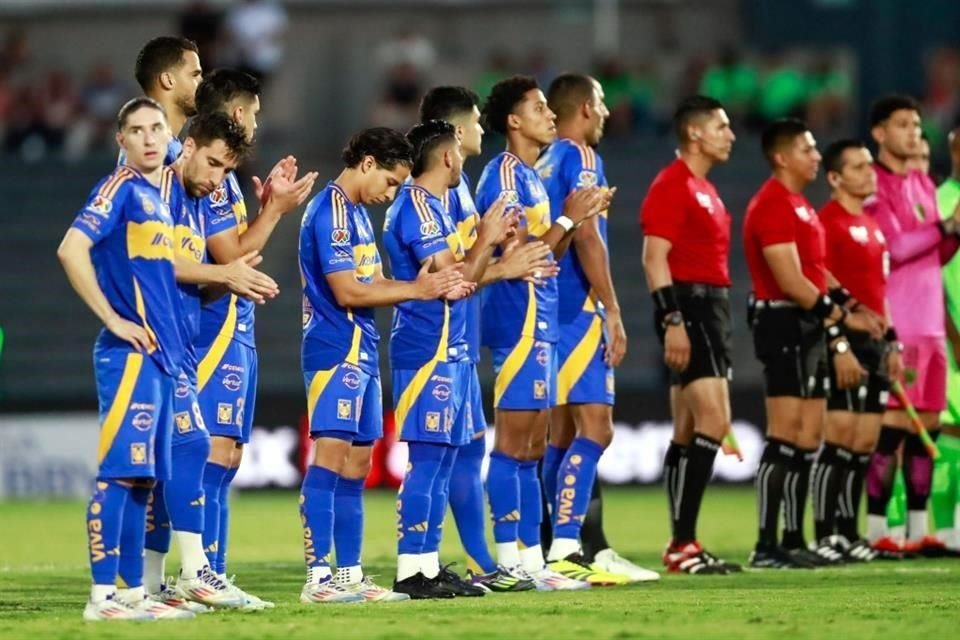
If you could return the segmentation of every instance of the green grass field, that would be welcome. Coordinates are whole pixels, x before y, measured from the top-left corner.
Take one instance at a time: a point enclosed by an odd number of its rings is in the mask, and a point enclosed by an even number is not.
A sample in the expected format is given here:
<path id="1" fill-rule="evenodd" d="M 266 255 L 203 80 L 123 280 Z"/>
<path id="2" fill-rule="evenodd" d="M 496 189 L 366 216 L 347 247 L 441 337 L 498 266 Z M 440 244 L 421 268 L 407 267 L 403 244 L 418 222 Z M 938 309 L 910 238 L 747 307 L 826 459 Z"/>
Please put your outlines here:
<path id="1" fill-rule="evenodd" d="M 298 597 L 304 574 L 296 493 L 241 494 L 234 498 L 230 566 L 241 586 L 278 604 L 275 610 L 255 613 L 215 612 L 193 621 L 143 624 L 82 622 L 81 614 L 89 584 L 83 522 L 84 505 L 80 502 L 0 503 L 0 638 L 137 638 L 200 637 L 211 640 L 279 637 L 380 638 L 398 639 L 439 637 L 475 638 L 781 638 L 930 637 L 955 633 L 959 619 L 957 597 L 960 592 L 960 560 L 923 560 L 801 572 L 753 572 L 717 577 L 666 576 L 659 583 L 567 593 L 530 593 L 489 595 L 481 599 L 352 605 L 300 605 Z M 658 567 L 660 550 L 667 537 L 665 498 L 659 489 L 609 489 L 605 494 L 607 536 L 620 552 L 649 567 Z M 706 497 L 700 536 L 717 554 L 744 561 L 755 536 L 752 491 L 747 488 L 712 489 Z M 394 564 L 394 496 L 389 492 L 370 492 L 367 499 L 365 562 L 367 572 L 380 574 L 381 585 L 391 582 Z M 451 521 L 441 557 L 447 562 L 463 560 Z"/>

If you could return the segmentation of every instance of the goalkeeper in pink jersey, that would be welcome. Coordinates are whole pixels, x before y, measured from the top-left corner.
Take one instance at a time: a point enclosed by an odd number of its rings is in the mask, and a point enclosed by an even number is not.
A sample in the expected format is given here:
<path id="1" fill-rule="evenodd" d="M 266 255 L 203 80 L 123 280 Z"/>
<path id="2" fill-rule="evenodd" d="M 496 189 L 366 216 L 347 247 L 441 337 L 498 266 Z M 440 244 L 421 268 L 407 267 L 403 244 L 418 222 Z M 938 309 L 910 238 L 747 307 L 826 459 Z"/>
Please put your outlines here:
<path id="1" fill-rule="evenodd" d="M 871 133 L 878 146 L 876 196 L 866 204 L 866 211 L 873 216 L 885 236 L 890 256 L 890 270 L 887 292 L 895 331 L 886 337 L 893 342 L 902 341 L 904 373 L 902 384 L 926 427 L 931 430 L 937 426 L 940 411 L 945 407 L 946 369 L 945 338 L 945 315 L 940 267 L 957 251 L 957 218 L 941 219 L 937 209 L 935 187 L 927 175 L 907 166 L 908 157 L 918 154 L 921 139 L 919 105 L 912 97 L 894 95 L 881 98 L 873 104 L 870 114 Z M 904 550 L 935 554 L 936 540 L 927 534 L 925 509 L 931 486 L 932 460 L 918 436 L 914 434 L 908 416 L 898 401 L 890 397 L 878 443 L 867 474 L 868 512 L 868 535 L 875 549 L 888 557 L 899 557 Z M 896 451 L 902 445 L 903 472 L 907 490 L 908 541 L 905 545 L 887 535 L 885 515 L 897 466 Z"/>

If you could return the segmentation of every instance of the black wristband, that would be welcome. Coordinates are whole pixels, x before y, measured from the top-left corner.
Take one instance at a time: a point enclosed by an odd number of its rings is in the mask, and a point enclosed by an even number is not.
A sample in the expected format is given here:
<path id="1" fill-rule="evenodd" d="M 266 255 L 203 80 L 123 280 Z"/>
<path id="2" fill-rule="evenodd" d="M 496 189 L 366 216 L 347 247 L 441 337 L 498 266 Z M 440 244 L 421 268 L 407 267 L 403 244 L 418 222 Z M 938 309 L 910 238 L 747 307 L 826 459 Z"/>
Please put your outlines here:
<path id="1" fill-rule="evenodd" d="M 819 295 L 814 305 L 809 310 L 822 319 L 828 319 L 832 313 L 835 306 L 829 295 Z"/>
<path id="2" fill-rule="evenodd" d="M 825 329 L 828 341 L 831 341 L 837 338 L 839 338 L 845 335 L 844 327 L 842 322 L 837 322 L 826 327 Z"/>
<path id="3" fill-rule="evenodd" d="M 884 341 L 889 342 L 895 342 L 899 339 L 896 331 L 894 327 L 890 325 L 887 329 L 883 337 Z"/>
<path id="4" fill-rule="evenodd" d="M 673 285 L 667 285 L 652 292 L 652 297 L 658 314 L 664 315 L 680 310 L 675 295 L 675 291 Z"/>
<path id="5" fill-rule="evenodd" d="M 851 293 L 842 286 L 829 289 L 828 294 L 831 299 L 836 305 L 841 306 L 845 305 L 851 298 Z"/>

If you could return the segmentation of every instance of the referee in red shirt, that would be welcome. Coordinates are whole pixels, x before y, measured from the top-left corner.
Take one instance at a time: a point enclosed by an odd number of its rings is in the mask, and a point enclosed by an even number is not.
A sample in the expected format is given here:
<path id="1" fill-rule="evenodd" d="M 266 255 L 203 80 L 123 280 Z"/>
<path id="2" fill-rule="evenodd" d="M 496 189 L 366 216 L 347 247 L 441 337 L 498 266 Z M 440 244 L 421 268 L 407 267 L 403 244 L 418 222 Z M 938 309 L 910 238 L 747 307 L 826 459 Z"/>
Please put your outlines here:
<path id="1" fill-rule="evenodd" d="M 829 556 L 808 550 L 804 541 L 803 520 L 811 466 L 822 437 L 827 380 L 827 337 L 838 379 L 843 387 L 857 386 L 863 371 L 842 335 L 845 328 L 868 331 L 880 338 L 880 322 L 862 312 L 849 313 L 827 295 L 828 273 L 825 266 L 824 230 L 816 213 L 801 192 L 816 178 L 821 158 L 813 136 L 804 122 L 793 119 L 772 122 L 762 134 L 762 149 L 774 172 L 749 203 L 743 229 L 744 245 L 754 293 L 750 318 L 756 355 L 763 365 L 766 391 L 767 441 L 758 470 L 759 539 L 748 563 L 755 568 L 811 568 L 839 562 L 834 553 Z M 781 500 L 784 507 L 785 530 L 782 545 L 778 543 L 777 529 Z"/>
<path id="2" fill-rule="evenodd" d="M 830 368 L 825 437 L 814 468 L 811 486 L 817 545 L 834 548 L 848 562 L 871 561 L 876 555 L 869 542 L 859 536 L 858 519 L 866 471 L 879 437 L 891 379 L 898 379 L 902 371 L 901 346 L 892 325 L 886 294 L 886 283 L 890 264 L 886 241 L 877 221 L 864 213 L 864 201 L 876 192 L 877 179 L 872 156 L 862 141 L 847 139 L 832 143 L 823 154 L 826 176 L 832 190 L 832 199 L 817 213 L 826 231 L 826 267 L 840 285 L 829 292 L 833 301 L 855 308 L 859 305 L 883 320 L 886 330 L 883 340 L 874 340 L 868 333 L 848 331 L 846 336 L 854 355 L 868 373 L 853 386 L 843 384 L 835 367 Z"/>
<path id="3" fill-rule="evenodd" d="M 701 503 L 721 441 L 731 424 L 728 382 L 731 374 L 731 321 L 728 292 L 731 283 L 728 271 L 731 219 L 714 186 L 705 178 L 712 168 L 729 160 L 735 138 L 727 115 L 718 100 L 697 95 L 681 101 L 672 120 L 679 144 L 678 157 L 656 176 L 642 205 L 640 217 L 644 235 L 643 261 L 648 285 L 655 304 L 655 325 L 665 350 L 664 360 L 671 371 L 670 399 L 675 431 L 665 456 L 664 475 L 671 515 L 672 539 L 662 558 L 668 571 L 695 574 L 724 574 L 741 570 L 739 565 L 722 561 L 706 551 L 696 539 L 696 526 Z"/>

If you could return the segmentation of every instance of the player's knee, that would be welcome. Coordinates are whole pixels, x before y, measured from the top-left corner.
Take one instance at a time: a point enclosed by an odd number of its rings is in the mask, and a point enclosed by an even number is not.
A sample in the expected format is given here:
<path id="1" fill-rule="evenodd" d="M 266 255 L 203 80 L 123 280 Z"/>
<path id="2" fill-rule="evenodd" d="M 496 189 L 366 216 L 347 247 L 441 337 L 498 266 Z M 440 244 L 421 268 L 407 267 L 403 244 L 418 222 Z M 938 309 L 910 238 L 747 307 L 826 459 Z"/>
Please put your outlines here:
<path id="1" fill-rule="evenodd" d="M 213 463 L 229 469 L 233 464 L 234 451 L 236 448 L 236 441 L 230 438 L 219 436 L 212 436 L 210 440 L 210 448 L 209 461 Z"/>
<path id="2" fill-rule="evenodd" d="M 349 458 L 351 444 L 349 440 L 344 440 L 331 437 L 324 437 L 316 439 L 314 447 L 314 456 L 313 465 L 323 467 L 336 473 L 341 474 L 346 466 Z"/>
<path id="3" fill-rule="evenodd" d="M 346 462 L 340 476 L 351 479 L 364 479 L 369 475 L 372 464 L 372 445 L 359 446 L 355 442 L 348 455 Z"/>
<path id="4" fill-rule="evenodd" d="M 235 441 L 234 447 L 231 455 L 230 464 L 230 468 L 239 468 L 240 464 L 241 464 L 244 450 L 244 445 L 239 441 Z"/>

